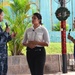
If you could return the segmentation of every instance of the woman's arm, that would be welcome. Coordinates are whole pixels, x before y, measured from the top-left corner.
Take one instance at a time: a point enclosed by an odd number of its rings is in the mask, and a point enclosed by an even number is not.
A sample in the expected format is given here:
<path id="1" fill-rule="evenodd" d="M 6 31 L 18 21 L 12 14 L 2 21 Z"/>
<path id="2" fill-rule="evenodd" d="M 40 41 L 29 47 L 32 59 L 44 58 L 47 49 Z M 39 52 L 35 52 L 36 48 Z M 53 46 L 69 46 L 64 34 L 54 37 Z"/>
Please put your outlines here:
<path id="1" fill-rule="evenodd" d="M 27 42 L 29 43 L 23 43 L 23 45 L 32 49 L 36 47 L 35 46 L 32 42 Z"/>
<path id="2" fill-rule="evenodd" d="M 38 43 L 35 44 L 43 46 L 48 46 L 48 43 L 44 42 L 40 42 L 34 41 Z"/>
<path id="3" fill-rule="evenodd" d="M 71 37 L 69 33 L 68 35 L 68 39 L 71 40 L 75 45 L 75 40 L 72 36 Z"/>
<path id="4" fill-rule="evenodd" d="M 44 46 L 48 46 L 48 43 L 44 42 L 33 41 L 29 41 L 30 44 L 37 45 Z"/>

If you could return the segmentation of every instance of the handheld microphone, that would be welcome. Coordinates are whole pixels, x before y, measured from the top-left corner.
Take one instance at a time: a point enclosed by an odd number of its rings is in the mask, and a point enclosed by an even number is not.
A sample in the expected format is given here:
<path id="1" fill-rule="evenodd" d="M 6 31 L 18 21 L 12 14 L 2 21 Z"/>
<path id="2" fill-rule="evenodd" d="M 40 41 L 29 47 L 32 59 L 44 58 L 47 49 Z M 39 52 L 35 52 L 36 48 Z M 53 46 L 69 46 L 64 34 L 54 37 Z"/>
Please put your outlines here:
<path id="1" fill-rule="evenodd" d="M 68 33 L 70 36 L 71 29 L 69 29 L 69 33 Z"/>
<path id="2" fill-rule="evenodd" d="M 5 26 L 6 24 L 6 28 L 8 28 L 8 25 L 6 21 Z"/>

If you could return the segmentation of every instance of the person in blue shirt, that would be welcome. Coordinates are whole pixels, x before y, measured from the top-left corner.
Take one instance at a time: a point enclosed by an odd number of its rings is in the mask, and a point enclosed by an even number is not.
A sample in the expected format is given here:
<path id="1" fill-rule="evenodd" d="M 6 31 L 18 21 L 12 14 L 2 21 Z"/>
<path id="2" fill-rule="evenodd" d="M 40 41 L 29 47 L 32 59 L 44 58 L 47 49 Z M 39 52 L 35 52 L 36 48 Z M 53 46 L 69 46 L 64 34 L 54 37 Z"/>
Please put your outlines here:
<path id="1" fill-rule="evenodd" d="M 5 30 L 2 29 L 2 25 L 0 25 L 0 75 L 6 75 L 7 74 L 8 64 L 7 65 L 8 61 L 7 63 L 8 59 L 7 46 L 7 42 L 8 42 L 14 37 L 14 33 L 10 34 L 12 35 L 9 34 L 10 30 L 10 29 L 6 24 Z M 0 9 L 0 22 L 4 21 L 3 20 L 3 11 L 4 10 Z"/>

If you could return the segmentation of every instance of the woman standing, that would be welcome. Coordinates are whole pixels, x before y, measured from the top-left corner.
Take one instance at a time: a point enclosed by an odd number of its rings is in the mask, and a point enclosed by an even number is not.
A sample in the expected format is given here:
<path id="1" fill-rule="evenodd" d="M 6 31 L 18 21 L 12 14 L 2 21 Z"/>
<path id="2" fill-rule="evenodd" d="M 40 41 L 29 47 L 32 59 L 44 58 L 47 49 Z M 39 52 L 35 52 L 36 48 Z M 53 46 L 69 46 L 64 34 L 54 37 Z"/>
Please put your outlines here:
<path id="1" fill-rule="evenodd" d="M 27 55 L 26 55 L 28 63 L 30 69 L 31 75 L 43 75 L 43 72 L 45 63 L 46 55 L 44 46 L 48 46 L 49 44 L 49 36 L 48 32 L 46 28 L 42 26 L 41 19 L 42 21 L 42 16 L 38 13 L 34 13 L 32 17 L 32 21 L 33 27 L 30 27 L 30 28 L 26 30 L 25 35 L 24 33 L 23 45 L 27 47 Z"/>

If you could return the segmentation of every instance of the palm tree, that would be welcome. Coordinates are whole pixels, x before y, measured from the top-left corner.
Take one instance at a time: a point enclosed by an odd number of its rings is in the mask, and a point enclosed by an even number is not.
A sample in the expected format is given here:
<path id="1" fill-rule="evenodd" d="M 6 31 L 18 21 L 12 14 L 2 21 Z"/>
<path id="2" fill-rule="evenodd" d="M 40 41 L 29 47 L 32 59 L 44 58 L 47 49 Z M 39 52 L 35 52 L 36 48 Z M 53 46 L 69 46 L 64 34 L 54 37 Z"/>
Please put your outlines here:
<path id="1" fill-rule="evenodd" d="M 11 1 L 5 2 L 3 2 L 7 4 L 7 7 L 3 6 L 3 9 L 5 14 L 5 18 L 8 22 L 12 31 L 16 33 L 17 33 L 15 38 L 13 39 L 11 39 L 13 40 L 9 42 L 9 50 L 10 50 L 12 55 L 19 55 L 23 54 L 22 51 L 23 47 L 21 41 L 22 43 L 23 36 L 25 31 L 27 27 L 31 26 L 31 17 L 30 19 L 31 16 L 27 14 L 29 14 L 29 10 L 32 8 L 30 7 L 32 3 L 30 3 L 30 0 L 12 0 L 14 1 L 9 2 Z"/>

